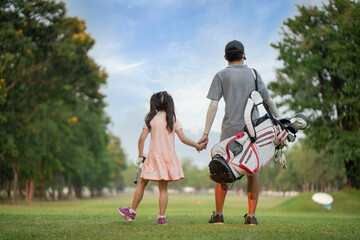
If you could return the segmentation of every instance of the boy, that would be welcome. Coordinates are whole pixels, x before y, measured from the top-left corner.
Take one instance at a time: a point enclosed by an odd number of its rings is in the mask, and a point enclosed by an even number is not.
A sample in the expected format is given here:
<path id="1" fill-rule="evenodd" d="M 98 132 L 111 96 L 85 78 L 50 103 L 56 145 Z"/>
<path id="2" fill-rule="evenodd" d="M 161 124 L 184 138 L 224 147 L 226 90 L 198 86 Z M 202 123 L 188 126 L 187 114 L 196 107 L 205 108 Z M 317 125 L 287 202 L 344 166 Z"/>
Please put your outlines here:
<path id="1" fill-rule="evenodd" d="M 207 97 L 211 100 L 208 110 L 206 118 L 204 133 L 198 143 L 207 142 L 209 133 L 216 114 L 219 100 L 223 97 L 225 102 L 225 115 L 223 119 L 221 131 L 220 141 L 230 137 L 243 130 L 245 126 L 244 117 L 244 112 L 248 97 L 251 91 L 255 90 L 255 80 L 251 70 L 248 66 L 243 64 L 246 59 L 243 44 L 237 40 L 233 40 L 226 45 L 224 58 L 228 63 L 228 67 L 218 72 L 215 76 L 210 87 Z M 258 224 L 255 214 L 259 193 L 259 179 L 257 173 L 251 176 L 247 176 L 247 189 L 249 210 L 245 217 L 245 224 L 253 225 Z M 208 223 L 217 224 L 223 224 L 224 220 L 222 212 L 227 190 L 223 190 L 220 183 L 216 183 L 215 192 L 216 209 L 210 219 Z M 268 104 L 271 112 L 275 118 L 280 117 L 276 106 L 271 99 L 268 91 L 260 75 L 257 73 L 258 83 L 258 90 L 266 104 Z M 257 108 L 255 108 L 252 117 L 254 119 L 259 118 L 259 113 Z"/>

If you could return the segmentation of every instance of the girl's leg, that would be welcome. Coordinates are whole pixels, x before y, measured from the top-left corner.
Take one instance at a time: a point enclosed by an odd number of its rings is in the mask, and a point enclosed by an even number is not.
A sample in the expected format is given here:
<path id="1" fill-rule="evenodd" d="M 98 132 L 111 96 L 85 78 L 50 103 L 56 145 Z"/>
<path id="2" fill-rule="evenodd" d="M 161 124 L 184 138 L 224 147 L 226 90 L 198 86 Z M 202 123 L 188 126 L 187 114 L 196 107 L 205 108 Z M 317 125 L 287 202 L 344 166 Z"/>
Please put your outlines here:
<path id="1" fill-rule="evenodd" d="M 168 199 L 168 181 L 162 180 L 160 180 L 159 183 L 159 190 L 160 194 L 159 199 L 159 211 L 160 209 L 159 215 L 165 215 L 166 207 L 167 209 Z"/>
<path id="2" fill-rule="evenodd" d="M 248 200 L 249 210 L 248 215 L 255 215 L 256 208 L 258 200 L 259 192 L 259 179 L 257 173 L 251 176 L 247 176 L 247 188 Z"/>
<path id="3" fill-rule="evenodd" d="M 223 209 L 224 204 L 226 195 L 227 194 L 227 190 L 223 190 L 220 183 L 216 183 L 215 190 L 215 198 L 216 208 L 216 212 L 221 213 Z"/>
<path id="4" fill-rule="evenodd" d="M 147 185 L 149 181 L 142 178 L 141 177 L 137 187 L 134 195 L 133 200 L 131 207 L 135 212 L 137 208 L 143 197 L 144 192 L 145 188 Z"/>

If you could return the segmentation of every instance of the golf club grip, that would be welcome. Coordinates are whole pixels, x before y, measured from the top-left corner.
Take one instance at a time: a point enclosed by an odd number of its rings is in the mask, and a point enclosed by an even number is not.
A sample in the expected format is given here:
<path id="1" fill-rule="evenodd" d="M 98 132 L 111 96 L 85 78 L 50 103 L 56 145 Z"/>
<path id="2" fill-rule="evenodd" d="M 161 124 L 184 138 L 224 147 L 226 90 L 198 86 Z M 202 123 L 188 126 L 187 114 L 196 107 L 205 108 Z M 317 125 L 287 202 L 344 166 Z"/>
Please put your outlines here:
<path id="1" fill-rule="evenodd" d="M 137 184 L 138 176 L 140 166 L 140 162 L 137 166 L 137 169 L 134 181 L 135 184 Z"/>

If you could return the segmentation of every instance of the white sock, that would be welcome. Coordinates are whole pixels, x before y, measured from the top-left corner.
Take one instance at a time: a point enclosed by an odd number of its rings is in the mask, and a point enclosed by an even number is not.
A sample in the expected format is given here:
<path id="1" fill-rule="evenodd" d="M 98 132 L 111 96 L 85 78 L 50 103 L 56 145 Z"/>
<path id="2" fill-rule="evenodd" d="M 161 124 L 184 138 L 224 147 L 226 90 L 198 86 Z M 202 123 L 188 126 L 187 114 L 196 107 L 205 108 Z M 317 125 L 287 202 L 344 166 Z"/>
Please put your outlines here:
<path id="1" fill-rule="evenodd" d="M 136 213 L 136 212 L 131 206 L 129 209 L 130 214 L 131 213 L 137 214 Z"/>
<path id="2" fill-rule="evenodd" d="M 248 217 L 255 217 L 255 214 L 247 214 Z"/>
<path id="3" fill-rule="evenodd" d="M 161 218 L 166 218 L 165 213 L 164 215 L 160 215 L 159 213 L 158 218 L 158 219 Z"/>
<path id="4" fill-rule="evenodd" d="M 215 212 L 215 215 L 222 216 L 222 212 Z"/>

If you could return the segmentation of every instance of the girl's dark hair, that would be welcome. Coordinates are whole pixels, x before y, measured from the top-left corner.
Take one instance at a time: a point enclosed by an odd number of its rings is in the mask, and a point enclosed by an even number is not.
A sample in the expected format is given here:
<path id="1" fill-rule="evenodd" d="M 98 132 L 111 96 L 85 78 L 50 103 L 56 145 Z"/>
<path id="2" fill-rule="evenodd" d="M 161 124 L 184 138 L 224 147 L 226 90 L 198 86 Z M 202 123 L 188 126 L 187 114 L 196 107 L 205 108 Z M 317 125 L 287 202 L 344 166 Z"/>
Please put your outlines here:
<path id="1" fill-rule="evenodd" d="M 174 104 L 172 97 L 165 91 L 161 91 L 163 92 L 158 92 L 153 94 L 150 99 L 150 110 L 148 114 L 146 115 L 145 120 L 145 124 L 147 125 L 148 129 L 151 129 L 150 123 L 153 118 L 154 118 L 158 111 L 165 111 L 166 113 L 166 120 L 167 124 L 166 127 L 169 132 L 173 132 L 174 122 L 176 121 L 176 117 L 175 113 Z"/>

